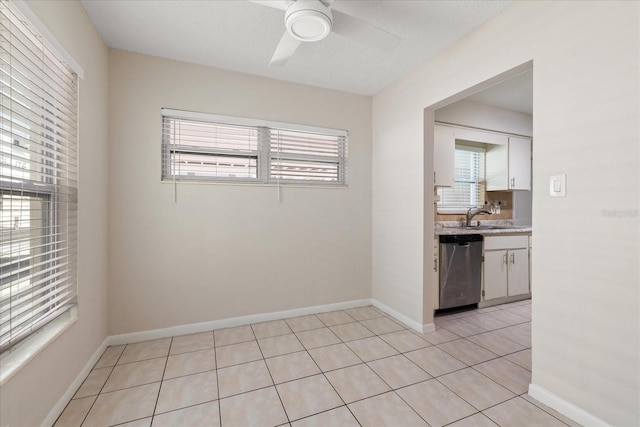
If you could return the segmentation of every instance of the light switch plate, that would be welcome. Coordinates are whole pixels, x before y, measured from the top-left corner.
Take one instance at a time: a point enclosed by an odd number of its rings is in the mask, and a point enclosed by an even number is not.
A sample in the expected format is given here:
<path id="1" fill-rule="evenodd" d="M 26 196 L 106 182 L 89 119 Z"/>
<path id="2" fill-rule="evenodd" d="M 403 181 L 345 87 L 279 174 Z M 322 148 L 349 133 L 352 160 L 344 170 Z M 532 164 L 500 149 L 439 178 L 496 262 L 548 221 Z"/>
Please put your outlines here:
<path id="1" fill-rule="evenodd" d="M 549 188 L 549 193 L 551 197 L 566 197 L 566 174 L 550 176 L 549 183 L 550 183 Z"/>

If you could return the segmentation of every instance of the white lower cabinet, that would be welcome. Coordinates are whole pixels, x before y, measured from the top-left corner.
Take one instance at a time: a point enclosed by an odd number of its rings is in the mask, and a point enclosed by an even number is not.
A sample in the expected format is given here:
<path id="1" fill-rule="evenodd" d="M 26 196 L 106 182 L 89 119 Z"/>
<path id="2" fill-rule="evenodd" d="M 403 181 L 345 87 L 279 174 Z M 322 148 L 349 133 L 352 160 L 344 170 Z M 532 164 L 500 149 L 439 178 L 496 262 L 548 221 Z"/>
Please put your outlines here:
<path id="1" fill-rule="evenodd" d="M 484 281 L 483 300 L 489 300 L 503 297 L 530 294 L 529 276 L 528 235 L 521 236 L 485 236 L 484 245 Z"/>

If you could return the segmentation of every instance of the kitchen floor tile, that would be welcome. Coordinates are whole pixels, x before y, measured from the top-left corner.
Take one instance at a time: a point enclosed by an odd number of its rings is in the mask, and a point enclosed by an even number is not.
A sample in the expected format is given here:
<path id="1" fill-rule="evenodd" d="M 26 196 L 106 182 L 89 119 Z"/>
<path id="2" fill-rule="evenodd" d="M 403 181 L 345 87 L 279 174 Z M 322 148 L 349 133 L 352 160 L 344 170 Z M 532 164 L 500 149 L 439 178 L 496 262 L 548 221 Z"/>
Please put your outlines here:
<path id="1" fill-rule="evenodd" d="M 505 358 L 514 363 L 530 371 L 532 370 L 532 349 L 526 349 L 521 351 L 507 355 L 506 354 Z"/>
<path id="2" fill-rule="evenodd" d="M 216 364 L 215 349 L 210 349 L 197 351 L 170 356 L 168 357 L 163 379 L 168 379 L 209 371 L 216 369 Z"/>
<path id="3" fill-rule="evenodd" d="M 365 362 L 397 354 L 399 353 L 376 335 L 375 337 L 366 338 L 346 343 L 347 346 Z"/>
<path id="4" fill-rule="evenodd" d="M 487 417 L 480 413 L 478 413 L 465 418 L 448 425 L 451 427 L 500 427 L 492 421 Z"/>
<path id="5" fill-rule="evenodd" d="M 210 402 L 168 412 L 154 416 L 153 421 L 153 427 L 166 427 L 187 426 L 210 427 L 220 427 L 220 421 L 219 404 L 217 400 Z"/>
<path id="6" fill-rule="evenodd" d="M 321 372 L 316 364 L 309 354 L 305 351 L 298 352 L 266 359 L 266 363 L 274 381 L 277 384 L 318 374 Z"/>
<path id="7" fill-rule="evenodd" d="M 436 380 L 429 380 L 396 391 L 401 398 L 406 402 L 432 427 L 442 426 L 453 422 L 473 414 L 478 411 L 470 405 L 452 392 L 446 387 Z"/>
<path id="8" fill-rule="evenodd" d="M 128 344 L 125 348 L 117 363 L 118 365 L 156 358 L 168 356 L 169 350 L 171 343 L 171 338 L 166 338 L 157 340 L 142 342 L 140 343 Z"/>
<path id="9" fill-rule="evenodd" d="M 291 423 L 292 427 L 327 427 L 331 426 L 350 427 L 360 427 L 360 425 L 346 406 L 341 406 L 341 407 L 320 413 Z"/>
<path id="10" fill-rule="evenodd" d="M 380 335 L 381 340 L 382 339 L 401 353 L 411 351 L 430 346 L 431 344 L 410 331 L 406 330 L 399 331 Z"/>
<path id="11" fill-rule="evenodd" d="M 277 393 L 275 387 L 269 387 L 220 400 L 220 410 L 223 427 L 273 426 L 278 426 L 288 422 L 283 406 Z"/>
<path id="12" fill-rule="evenodd" d="M 366 306 L 364 307 L 360 307 L 344 310 L 349 316 L 353 317 L 356 321 L 361 321 L 384 316 L 383 313 L 370 306 Z"/>
<path id="13" fill-rule="evenodd" d="M 326 376 L 338 393 L 346 403 L 349 403 L 389 391 L 390 389 L 373 370 L 364 364 L 362 364 L 325 373 Z"/>
<path id="14" fill-rule="evenodd" d="M 468 337 L 466 338 L 470 341 L 485 348 L 490 351 L 501 356 L 516 352 L 524 349 L 525 347 L 498 334 L 494 332 L 489 332 Z"/>
<path id="15" fill-rule="evenodd" d="M 284 320 L 277 320 L 275 321 L 265 322 L 251 325 L 256 338 L 258 339 L 271 337 L 275 336 L 288 334 L 292 333 L 292 331 Z"/>
<path id="16" fill-rule="evenodd" d="M 428 425 L 411 407 L 393 392 L 390 392 L 353 403 L 348 406 L 359 422 L 364 427 L 373 427 L 384 426 L 393 427 L 397 426 L 428 427 Z"/>
<path id="17" fill-rule="evenodd" d="M 90 396 L 88 397 L 80 398 L 71 400 L 57 420 L 53 427 L 80 427 L 91 408 L 97 397 L 98 396 Z"/>
<path id="18" fill-rule="evenodd" d="M 216 359 L 218 368 L 222 368 L 263 359 L 262 353 L 256 341 L 252 340 L 247 342 L 220 347 L 216 348 Z"/>
<path id="19" fill-rule="evenodd" d="M 435 377 L 458 370 L 462 369 L 466 367 L 462 362 L 436 347 L 428 347 L 426 348 L 407 353 L 404 355 L 432 376 Z"/>
<path id="20" fill-rule="evenodd" d="M 333 326 L 342 324 L 347 323 L 355 322 L 356 320 L 343 311 L 334 311 L 330 312 L 322 313 L 315 315 L 327 326 Z"/>
<path id="21" fill-rule="evenodd" d="M 380 317 L 376 318 L 360 321 L 360 323 L 375 334 L 379 335 L 392 332 L 404 330 L 406 328 L 398 323 L 386 317 Z"/>
<path id="22" fill-rule="evenodd" d="M 431 376 L 403 355 L 397 355 L 377 360 L 367 363 L 369 367 L 375 371 L 392 389 L 396 389 L 420 382 L 431 378 Z"/>
<path id="23" fill-rule="evenodd" d="M 156 409 L 156 413 L 161 413 L 215 400 L 218 398 L 218 389 L 217 376 L 215 371 L 205 372 L 163 381 L 161 387 Z"/>
<path id="24" fill-rule="evenodd" d="M 314 329 L 325 327 L 324 323 L 321 322 L 319 318 L 314 315 L 308 315 L 304 316 L 286 319 L 287 323 L 293 332 L 299 332 Z"/>
<path id="25" fill-rule="evenodd" d="M 344 344 L 337 344 L 330 346 L 312 349 L 311 348 L 308 352 L 323 372 L 325 372 L 362 363 L 362 360 L 348 347 Z"/>
<path id="26" fill-rule="evenodd" d="M 461 339 L 459 340 L 452 341 L 438 345 L 439 348 L 466 364 L 471 366 L 498 357 L 496 354 L 466 339 Z"/>
<path id="27" fill-rule="evenodd" d="M 485 415 L 501 426 L 524 425 L 530 426 L 561 427 L 567 427 L 564 423 L 541 409 L 530 403 L 520 397 L 517 397 L 499 405 L 489 408 L 483 412 Z"/>
<path id="28" fill-rule="evenodd" d="M 152 422 L 153 417 L 147 417 L 147 418 L 136 420 L 118 425 L 117 427 L 150 427 Z"/>
<path id="29" fill-rule="evenodd" d="M 105 384 L 102 391 L 108 392 L 161 381 L 167 360 L 165 357 L 124 364 L 115 366 L 112 372 Z"/>
<path id="30" fill-rule="evenodd" d="M 530 349 L 531 345 L 531 332 L 527 328 L 524 323 L 523 325 L 511 326 L 503 329 L 495 330 L 494 333 L 506 338 L 519 344 Z"/>
<path id="31" fill-rule="evenodd" d="M 85 427 L 99 427 L 115 425 L 152 416 L 160 388 L 160 382 L 149 384 L 107 393 L 102 393 L 98 396 L 82 426 Z"/>
<path id="32" fill-rule="evenodd" d="M 531 372 L 504 358 L 499 358 L 474 366 L 474 368 L 486 376 L 518 395 L 527 392 L 529 384 L 531 381 Z"/>
<path id="33" fill-rule="evenodd" d="M 374 336 L 374 333 L 360 324 L 359 322 L 354 322 L 333 326 L 329 328 L 344 342 L 351 341 L 368 337 Z"/>
<path id="34" fill-rule="evenodd" d="M 174 337 L 171 344 L 170 353 L 168 354 L 172 355 L 194 351 L 208 349 L 214 347 L 213 332 L 209 332 L 199 333 Z"/>
<path id="35" fill-rule="evenodd" d="M 336 408 L 345 404 L 323 374 L 314 376 L 305 378 L 277 385 L 276 387 L 279 395 L 289 419 L 293 421 L 331 409 Z"/>
<path id="36" fill-rule="evenodd" d="M 521 394 L 520 397 L 551 415 L 567 425 L 571 427 L 581 427 L 581 425 L 561 414 L 555 410 L 543 404 L 537 400 L 527 394 Z"/>
<path id="37" fill-rule="evenodd" d="M 75 399 L 91 396 L 99 394 L 102 388 L 107 380 L 113 369 L 112 367 L 108 367 L 104 368 L 93 369 L 89 374 L 83 383 L 74 396 L 74 400 Z"/>
<path id="38" fill-rule="evenodd" d="M 515 397 L 513 393 L 472 368 L 465 369 L 444 375 L 438 378 L 440 382 L 477 409 L 481 411 L 497 404 Z"/>
<path id="39" fill-rule="evenodd" d="M 322 328 L 305 331 L 297 332 L 296 335 L 303 346 L 307 349 L 330 345 L 340 343 L 341 341 L 330 329 L 326 327 L 322 327 Z"/>
<path id="40" fill-rule="evenodd" d="M 261 360 L 240 365 L 224 368 L 218 370 L 218 381 L 220 397 L 222 398 L 273 385 L 273 382 L 264 360 Z"/>
<path id="41" fill-rule="evenodd" d="M 497 310 L 497 311 L 486 313 L 486 316 L 496 319 L 509 325 L 513 325 L 525 323 L 530 321 L 530 319 L 508 311 L 509 310 Z"/>
<path id="42" fill-rule="evenodd" d="M 475 324 L 488 331 L 492 331 L 498 329 L 504 328 L 510 326 L 510 325 L 495 318 L 491 317 L 486 314 L 474 314 L 463 319 L 466 321 Z"/>
<path id="43" fill-rule="evenodd" d="M 438 327 L 435 332 L 426 333 L 419 335 L 430 343 L 434 345 L 440 344 L 446 342 L 455 340 L 461 338 L 460 336 L 444 328 Z"/>
<path id="44" fill-rule="evenodd" d="M 276 356 L 304 350 L 304 348 L 298 339 L 295 334 L 288 334 L 279 336 L 261 339 L 258 342 L 264 358 L 268 358 Z"/>
<path id="45" fill-rule="evenodd" d="M 487 330 L 475 324 L 467 322 L 463 319 L 456 319 L 448 321 L 444 321 L 438 324 L 438 327 L 444 328 L 460 336 L 461 337 L 465 337 L 482 333 L 487 332 Z"/>
<path id="46" fill-rule="evenodd" d="M 111 367 L 115 366 L 123 352 L 126 346 L 124 344 L 119 346 L 115 346 L 107 347 L 103 354 L 99 360 L 94 367 L 94 369 L 107 367 Z"/>
<path id="47" fill-rule="evenodd" d="M 241 326 L 221 329 L 214 331 L 214 336 L 215 348 L 219 347 L 234 344 L 255 340 L 253 330 L 250 325 Z"/>

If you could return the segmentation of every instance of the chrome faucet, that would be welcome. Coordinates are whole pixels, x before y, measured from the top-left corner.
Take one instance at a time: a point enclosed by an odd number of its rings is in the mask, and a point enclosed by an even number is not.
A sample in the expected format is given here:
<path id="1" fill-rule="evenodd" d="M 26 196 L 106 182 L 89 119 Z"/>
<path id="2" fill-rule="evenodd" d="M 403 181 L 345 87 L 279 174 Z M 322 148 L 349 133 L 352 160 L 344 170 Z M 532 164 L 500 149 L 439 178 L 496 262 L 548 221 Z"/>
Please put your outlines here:
<path id="1" fill-rule="evenodd" d="M 466 214 L 466 226 L 469 227 L 471 226 L 471 221 L 473 218 L 475 216 L 482 213 L 487 214 L 492 214 L 492 212 L 476 207 L 473 207 L 469 208 Z"/>

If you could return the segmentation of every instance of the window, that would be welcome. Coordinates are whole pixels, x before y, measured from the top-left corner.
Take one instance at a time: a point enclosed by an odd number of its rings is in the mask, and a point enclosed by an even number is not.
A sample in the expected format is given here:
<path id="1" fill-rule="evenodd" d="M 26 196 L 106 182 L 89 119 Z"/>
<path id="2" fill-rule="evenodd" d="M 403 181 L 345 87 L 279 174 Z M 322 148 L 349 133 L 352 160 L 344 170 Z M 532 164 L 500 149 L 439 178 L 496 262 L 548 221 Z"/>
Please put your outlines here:
<path id="1" fill-rule="evenodd" d="M 12 3 L 2 1 L 0 5 L 0 352 L 7 350 L 76 305 L 76 223 L 77 201 L 77 76 L 42 37 L 35 32 Z"/>
<path id="2" fill-rule="evenodd" d="M 443 213 L 457 213 L 466 212 L 467 208 L 484 205 L 485 191 L 485 149 L 461 145 L 456 145 L 455 154 L 454 183 L 453 187 L 449 188 L 438 188 L 438 195 L 440 199 L 437 205 L 438 212 Z"/>
<path id="3" fill-rule="evenodd" d="M 347 132 L 343 131 L 287 124 L 162 109 L 163 126 L 162 151 L 162 179 L 169 181 L 200 181 L 329 185 L 346 185 Z"/>

